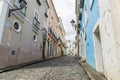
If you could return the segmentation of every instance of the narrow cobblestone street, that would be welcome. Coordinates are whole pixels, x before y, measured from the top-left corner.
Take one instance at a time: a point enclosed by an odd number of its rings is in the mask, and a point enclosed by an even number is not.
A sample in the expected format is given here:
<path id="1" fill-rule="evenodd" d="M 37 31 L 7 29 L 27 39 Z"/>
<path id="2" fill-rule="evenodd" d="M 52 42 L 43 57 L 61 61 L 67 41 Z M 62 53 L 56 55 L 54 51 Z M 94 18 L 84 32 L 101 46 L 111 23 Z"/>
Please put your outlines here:
<path id="1" fill-rule="evenodd" d="M 42 62 L 28 66 L 15 70 L 7 72 L 1 73 L 0 76 L 0 80 L 89 80 L 88 77 L 84 71 L 80 66 L 79 64 L 75 58 L 76 57 L 69 56 L 65 56 L 63 57 L 62 57 L 54 59 L 48 61 Z"/>

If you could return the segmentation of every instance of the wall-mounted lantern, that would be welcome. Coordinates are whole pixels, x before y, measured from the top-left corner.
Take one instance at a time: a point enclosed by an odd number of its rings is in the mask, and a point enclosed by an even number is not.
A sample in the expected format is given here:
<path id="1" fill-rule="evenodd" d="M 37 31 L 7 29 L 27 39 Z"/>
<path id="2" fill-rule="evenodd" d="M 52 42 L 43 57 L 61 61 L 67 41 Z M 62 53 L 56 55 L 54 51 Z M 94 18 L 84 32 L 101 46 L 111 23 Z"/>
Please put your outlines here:
<path id="1" fill-rule="evenodd" d="M 14 9 L 9 9 L 8 17 L 10 17 L 12 12 L 18 10 L 20 10 L 26 7 L 27 3 L 25 0 L 19 0 L 20 8 Z"/>
<path id="2" fill-rule="evenodd" d="M 72 19 L 70 23 L 71 23 L 74 28 L 75 25 L 75 21 Z"/>

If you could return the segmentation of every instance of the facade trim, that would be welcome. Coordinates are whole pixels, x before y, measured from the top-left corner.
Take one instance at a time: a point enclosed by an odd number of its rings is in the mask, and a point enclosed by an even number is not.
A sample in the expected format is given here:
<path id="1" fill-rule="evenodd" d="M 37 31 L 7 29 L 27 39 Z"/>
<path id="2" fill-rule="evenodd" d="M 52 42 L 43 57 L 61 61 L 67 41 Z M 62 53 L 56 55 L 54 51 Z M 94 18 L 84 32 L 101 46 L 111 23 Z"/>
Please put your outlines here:
<path id="1" fill-rule="evenodd" d="M 0 3 L 0 26 L 1 24 L 0 33 L 0 44 L 1 42 L 2 36 L 4 25 L 6 16 L 8 5 L 5 0 L 2 0 Z M 8 1 L 9 0 L 7 0 L 7 1 Z"/>

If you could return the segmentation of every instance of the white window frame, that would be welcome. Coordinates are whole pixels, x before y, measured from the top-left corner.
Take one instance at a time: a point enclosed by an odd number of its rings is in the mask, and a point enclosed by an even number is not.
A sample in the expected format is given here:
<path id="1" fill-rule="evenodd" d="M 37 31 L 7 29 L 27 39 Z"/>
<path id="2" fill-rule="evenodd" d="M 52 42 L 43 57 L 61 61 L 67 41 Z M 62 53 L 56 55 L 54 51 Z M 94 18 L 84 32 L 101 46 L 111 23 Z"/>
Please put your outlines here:
<path id="1" fill-rule="evenodd" d="M 33 34 L 33 41 L 36 42 L 37 42 L 37 34 Z M 35 40 L 34 38 L 35 35 Z"/>
<path id="2" fill-rule="evenodd" d="M 37 9 L 35 9 L 34 12 L 34 18 L 35 16 L 36 11 L 38 15 L 38 19 L 37 19 L 39 22 L 39 13 Z"/>
<path id="3" fill-rule="evenodd" d="M 85 3 L 84 9 L 84 13 L 85 25 L 86 26 L 88 22 L 88 12 L 87 5 Z"/>
<path id="4" fill-rule="evenodd" d="M 94 0 L 89 0 L 90 6 L 90 10 L 92 6 Z"/>

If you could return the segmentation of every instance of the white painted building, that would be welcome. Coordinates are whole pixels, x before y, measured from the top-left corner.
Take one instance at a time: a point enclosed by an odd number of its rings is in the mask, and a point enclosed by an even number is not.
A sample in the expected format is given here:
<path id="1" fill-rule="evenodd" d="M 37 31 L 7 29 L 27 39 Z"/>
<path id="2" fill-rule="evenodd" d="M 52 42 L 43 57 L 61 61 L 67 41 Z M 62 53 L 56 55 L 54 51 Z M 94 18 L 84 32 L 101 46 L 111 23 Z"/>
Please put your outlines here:
<path id="1" fill-rule="evenodd" d="M 47 4 L 45 0 L 44 1 L 42 0 L 42 2 L 37 0 L 25 0 L 27 4 L 28 5 L 21 10 L 13 11 L 10 16 L 8 16 L 9 10 L 13 9 L 20 8 L 19 0 L 0 0 L 0 69 L 6 68 L 12 66 L 38 60 L 42 60 L 43 58 L 43 37 L 42 28 L 44 28 L 44 23 L 46 22 L 47 24 L 47 17 L 45 16 L 46 10 L 48 8 Z"/>
<path id="2" fill-rule="evenodd" d="M 66 51 L 66 55 L 75 55 L 73 47 L 71 44 L 70 40 L 68 40 L 66 44 L 67 48 Z"/>
<path id="3" fill-rule="evenodd" d="M 1 44 L 2 35 L 5 22 L 7 11 L 8 7 L 8 3 L 5 1 L 10 1 L 8 0 L 0 0 L 0 42 Z"/>
<path id="4" fill-rule="evenodd" d="M 100 14 L 100 18 L 96 24 L 96 25 L 93 31 L 94 39 L 95 54 L 96 60 L 96 67 L 97 71 L 102 72 L 108 79 L 109 80 L 120 80 L 120 0 L 98 0 Z"/>

